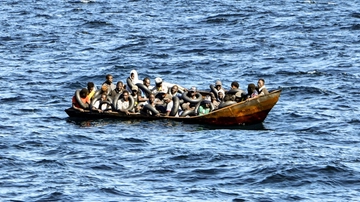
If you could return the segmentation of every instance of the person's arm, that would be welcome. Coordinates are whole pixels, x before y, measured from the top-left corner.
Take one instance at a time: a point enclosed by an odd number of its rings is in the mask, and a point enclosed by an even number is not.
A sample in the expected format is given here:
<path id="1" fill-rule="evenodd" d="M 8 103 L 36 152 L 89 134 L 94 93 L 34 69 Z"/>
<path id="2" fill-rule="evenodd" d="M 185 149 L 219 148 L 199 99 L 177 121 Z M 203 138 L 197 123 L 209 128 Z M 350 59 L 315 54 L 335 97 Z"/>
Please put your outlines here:
<path id="1" fill-rule="evenodd" d="M 148 101 L 148 98 L 147 97 L 143 97 L 141 96 L 141 92 L 138 92 L 137 96 L 138 98 L 138 103 Z"/>
<path id="2" fill-rule="evenodd" d="M 122 112 L 126 114 L 127 115 L 132 114 L 127 110 L 122 108 L 125 108 L 123 107 L 124 105 L 124 103 L 120 101 L 122 100 L 118 100 L 117 106 L 117 110 L 120 112 Z"/>
<path id="3" fill-rule="evenodd" d="M 95 110 L 99 112 L 102 112 L 102 110 L 100 109 L 100 101 L 96 101 L 93 106 L 92 108 L 92 110 Z M 95 107 L 95 106 L 98 106 L 98 107 Z M 98 107 L 99 107 L 99 108 Z"/>
<path id="4" fill-rule="evenodd" d="M 78 111 L 84 112 L 84 109 L 78 107 L 77 108 L 75 103 L 74 103 L 72 103 L 72 108 Z"/>

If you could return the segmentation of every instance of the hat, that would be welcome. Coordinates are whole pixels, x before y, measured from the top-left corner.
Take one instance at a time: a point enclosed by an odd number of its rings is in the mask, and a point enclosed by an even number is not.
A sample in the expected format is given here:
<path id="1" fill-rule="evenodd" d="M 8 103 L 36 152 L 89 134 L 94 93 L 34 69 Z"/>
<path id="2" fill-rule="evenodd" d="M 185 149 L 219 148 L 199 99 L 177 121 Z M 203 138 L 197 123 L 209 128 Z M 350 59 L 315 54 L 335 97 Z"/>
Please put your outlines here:
<path id="1" fill-rule="evenodd" d="M 217 80 L 215 84 L 215 86 L 221 85 L 219 86 L 223 85 L 222 84 L 220 80 Z"/>
<path id="2" fill-rule="evenodd" d="M 137 90 L 135 91 L 138 91 L 138 87 L 134 85 L 131 90 L 133 91 Z"/>
<path id="3" fill-rule="evenodd" d="M 162 79 L 158 77 L 156 78 L 155 79 L 155 83 L 158 83 L 156 84 L 162 83 Z"/>
<path id="4" fill-rule="evenodd" d="M 101 86 L 101 90 L 105 92 L 106 91 L 108 90 L 108 86 L 105 84 Z"/>
<path id="5" fill-rule="evenodd" d="M 203 103 L 206 104 L 211 104 L 211 101 L 207 100 L 204 100 Z"/>
<path id="6" fill-rule="evenodd" d="M 191 92 L 196 92 L 197 90 L 197 88 L 193 86 L 188 90 Z"/>
<path id="7" fill-rule="evenodd" d="M 238 92 L 234 95 L 238 98 L 241 98 L 242 96 L 242 92 Z"/>

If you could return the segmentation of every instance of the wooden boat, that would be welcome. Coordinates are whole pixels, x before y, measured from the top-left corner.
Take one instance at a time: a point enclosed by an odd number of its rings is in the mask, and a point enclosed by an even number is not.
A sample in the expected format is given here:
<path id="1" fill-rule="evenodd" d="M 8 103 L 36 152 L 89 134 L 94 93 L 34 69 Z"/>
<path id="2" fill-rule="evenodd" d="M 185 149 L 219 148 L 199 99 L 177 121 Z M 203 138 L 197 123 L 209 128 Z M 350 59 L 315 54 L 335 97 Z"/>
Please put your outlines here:
<path id="1" fill-rule="evenodd" d="M 273 90 L 269 94 L 249 99 L 245 101 L 241 102 L 213 111 L 208 114 L 199 116 L 183 117 L 174 117 L 170 116 L 166 117 L 162 116 L 158 117 L 154 116 L 139 114 L 133 114 L 127 115 L 123 113 L 115 112 L 111 112 L 101 113 L 88 111 L 82 112 L 75 110 L 71 108 L 64 110 L 70 117 L 74 117 L 88 119 L 116 118 L 119 119 L 141 119 L 146 120 L 167 119 L 192 124 L 207 124 L 219 126 L 226 126 L 243 125 L 258 124 L 263 122 L 272 108 L 274 107 L 278 100 L 281 94 L 281 90 Z"/>

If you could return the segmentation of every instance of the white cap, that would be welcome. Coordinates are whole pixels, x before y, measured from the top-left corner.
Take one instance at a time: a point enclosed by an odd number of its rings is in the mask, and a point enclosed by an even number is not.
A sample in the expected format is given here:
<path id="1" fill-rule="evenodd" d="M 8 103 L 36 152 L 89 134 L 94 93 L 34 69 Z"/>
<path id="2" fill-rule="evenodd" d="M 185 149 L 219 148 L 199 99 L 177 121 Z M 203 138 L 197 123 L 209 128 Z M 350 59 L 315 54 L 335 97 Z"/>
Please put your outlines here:
<path id="1" fill-rule="evenodd" d="M 158 77 L 156 78 L 155 79 L 155 83 L 162 83 L 162 79 Z"/>

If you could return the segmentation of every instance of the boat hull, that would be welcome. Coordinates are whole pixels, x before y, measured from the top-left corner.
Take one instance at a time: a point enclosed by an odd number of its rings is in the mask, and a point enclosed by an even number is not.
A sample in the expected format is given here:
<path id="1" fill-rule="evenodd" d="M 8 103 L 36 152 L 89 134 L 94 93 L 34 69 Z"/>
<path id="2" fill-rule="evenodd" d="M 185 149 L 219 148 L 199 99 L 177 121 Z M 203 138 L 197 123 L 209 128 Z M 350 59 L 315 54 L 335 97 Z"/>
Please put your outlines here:
<path id="1" fill-rule="evenodd" d="M 232 105 L 213 111 L 206 115 L 189 117 L 160 117 L 150 116 L 139 114 L 135 114 L 127 115 L 123 113 L 113 112 L 104 113 L 90 112 L 82 112 L 75 110 L 71 108 L 64 110 L 70 117 L 74 117 L 88 119 L 114 118 L 121 119 L 135 119 L 148 120 L 167 119 L 192 124 L 207 124 L 219 126 L 246 125 L 262 123 L 266 118 L 268 114 L 277 102 L 281 94 L 281 90 L 275 90 L 266 95 L 254 98 Z"/>

